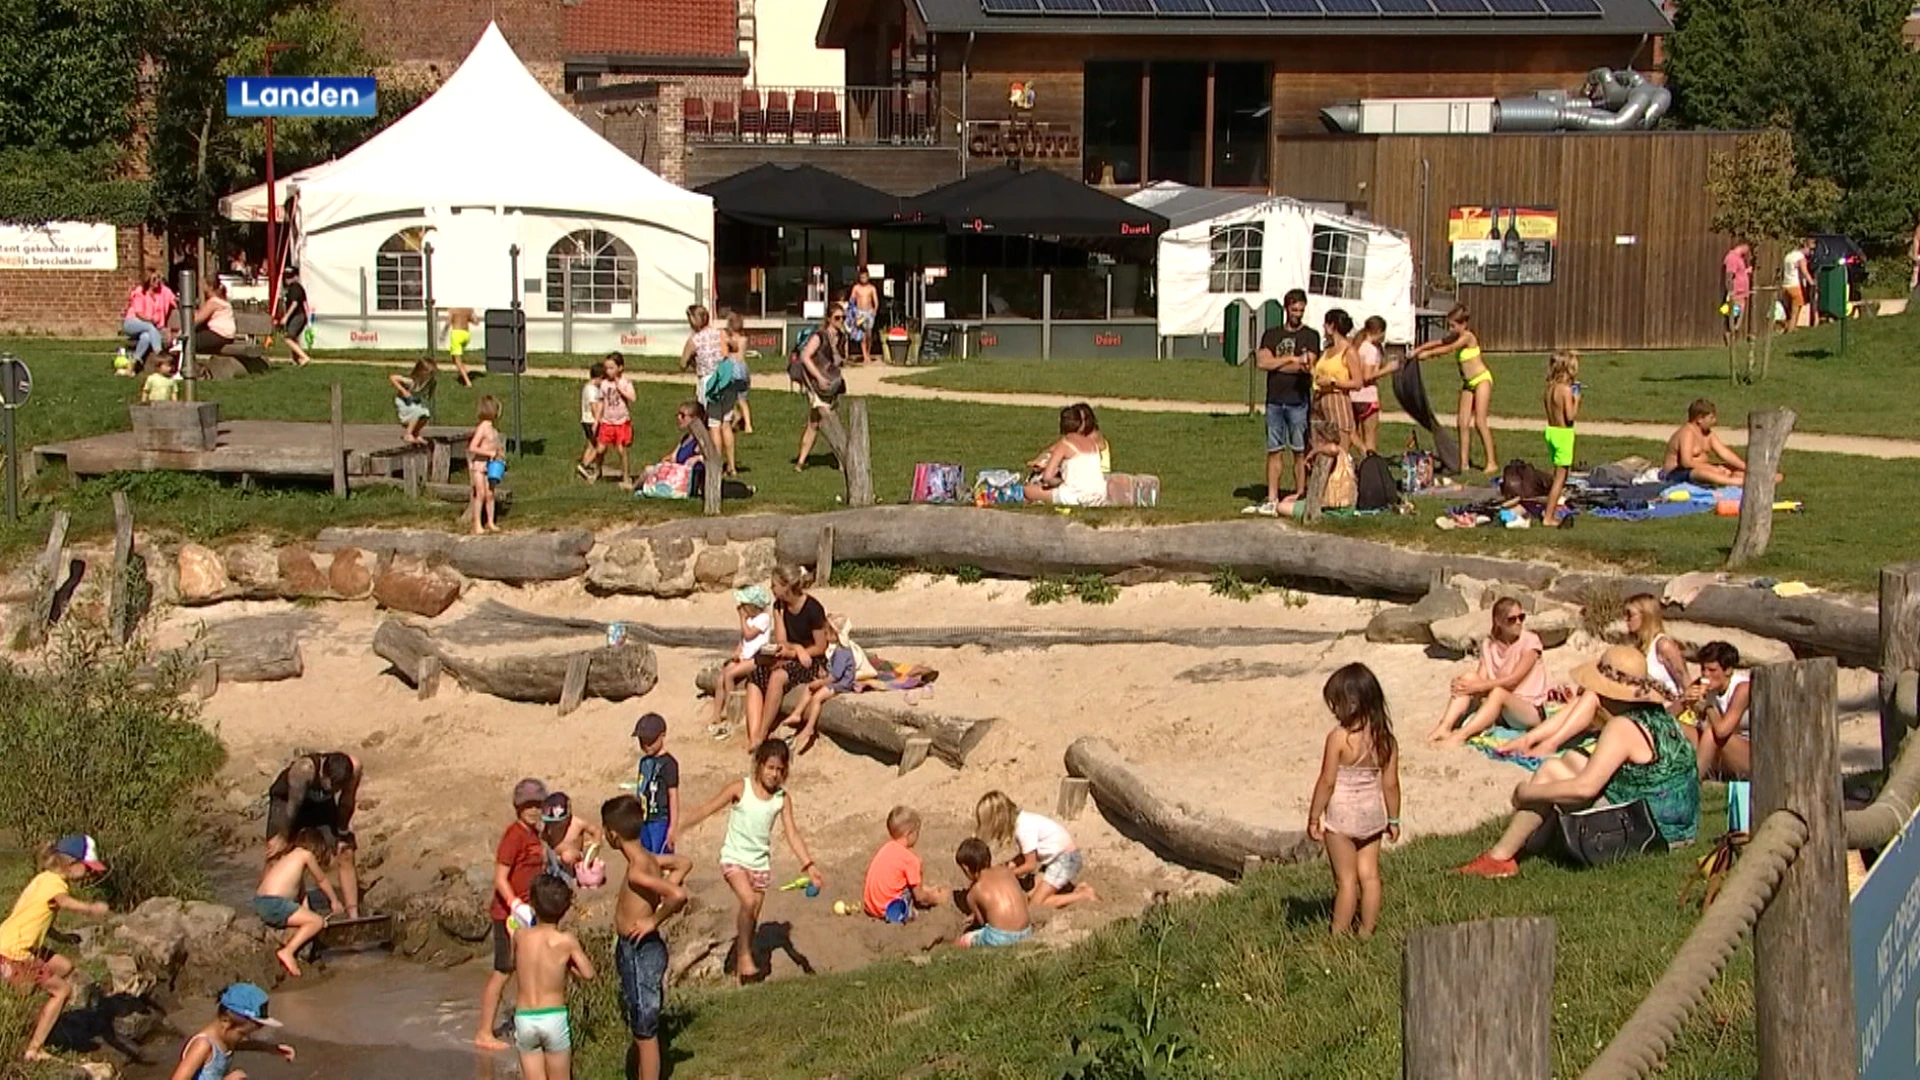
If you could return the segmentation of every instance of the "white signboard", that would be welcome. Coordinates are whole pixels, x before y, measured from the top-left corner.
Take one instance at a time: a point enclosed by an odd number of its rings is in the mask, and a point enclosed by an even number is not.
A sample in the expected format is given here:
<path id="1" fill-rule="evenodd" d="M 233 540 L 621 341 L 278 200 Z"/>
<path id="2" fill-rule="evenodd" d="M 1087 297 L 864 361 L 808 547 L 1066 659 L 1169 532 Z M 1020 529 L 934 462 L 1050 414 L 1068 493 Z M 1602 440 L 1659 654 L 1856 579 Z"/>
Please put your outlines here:
<path id="1" fill-rule="evenodd" d="M 0 270 L 38 270 L 111 271 L 117 269 L 117 230 L 114 225 L 79 222 L 52 222 L 40 225 L 0 225 Z"/>

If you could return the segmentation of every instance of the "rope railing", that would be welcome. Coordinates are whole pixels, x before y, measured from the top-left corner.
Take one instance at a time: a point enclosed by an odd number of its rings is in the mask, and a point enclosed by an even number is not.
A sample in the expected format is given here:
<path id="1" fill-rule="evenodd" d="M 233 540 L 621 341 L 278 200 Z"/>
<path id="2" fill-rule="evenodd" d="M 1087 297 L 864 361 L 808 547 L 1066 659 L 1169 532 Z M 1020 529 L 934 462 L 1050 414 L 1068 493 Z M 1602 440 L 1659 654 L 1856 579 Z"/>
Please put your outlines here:
<path id="1" fill-rule="evenodd" d="M 1920 751 L 1916 751 L 1920 738 L 1909 738 L 1904 741 L 1877 797 L 1868 807 L 1844 812 L 1847 845 L 1850 850 L 1877 849 L 1889 845 L 1914 814 L 1920 801 Z"/>
<path id="2" fill-rule="evenodd" d="M 1642 1080 L 1656 1071 L 1679 1031 L 1774 896 L 1780 882 L 1810 836 L 1806 823 L 1795 813 L 1781 809 L 1769 815 L 1754 832 L 1713 904 L 1678 950 L 1663 975 L 1596 1060 L 1581 1075 L 1581 1080 Z"/>

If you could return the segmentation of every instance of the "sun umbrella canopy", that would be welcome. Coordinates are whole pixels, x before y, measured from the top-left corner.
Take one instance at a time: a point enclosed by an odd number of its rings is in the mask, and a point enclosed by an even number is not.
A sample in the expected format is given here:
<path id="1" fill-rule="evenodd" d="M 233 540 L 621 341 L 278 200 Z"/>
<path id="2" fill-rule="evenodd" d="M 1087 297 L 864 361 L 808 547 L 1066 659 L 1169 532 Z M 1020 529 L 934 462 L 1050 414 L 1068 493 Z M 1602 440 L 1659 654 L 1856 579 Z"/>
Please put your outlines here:
<path id="1" fill-rule="evenodd" d="M 888 225 L 900 220 L 901 199 L 811 164 L 793 166 L 766 163 L 697 188 L 698 192 L 712 198 L 716 212 L 732 220 L 758 225 L 833 228 L 855 228 Z"/>
<path id="2" fill-rule="evenodd" d="M 1047 169 L 1023 171 L 1011 166 L 984 170 L 906 201 L 926 219 L 943 222 L 948 232 L 1086 238 L 1156 236 L 1168 227 L 1168 218 Z"/>

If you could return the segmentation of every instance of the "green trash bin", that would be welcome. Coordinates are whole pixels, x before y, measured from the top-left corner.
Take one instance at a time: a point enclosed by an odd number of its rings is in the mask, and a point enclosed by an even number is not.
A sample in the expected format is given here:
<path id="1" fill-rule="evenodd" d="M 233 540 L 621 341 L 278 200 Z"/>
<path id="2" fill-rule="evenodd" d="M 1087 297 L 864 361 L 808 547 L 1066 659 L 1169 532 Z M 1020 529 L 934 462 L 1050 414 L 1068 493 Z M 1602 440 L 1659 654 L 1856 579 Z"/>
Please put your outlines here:
<path id="1" fill-rule="evenodd" d="M 1247 363 L 1257 343 L 1257 327 L 1255 323 L 1253 310 L 1245 301 L 1237 300 L 1228 303 L 1223 310 L 1222 359 L 1231 366 L 1240 366 Z"/>
<path id="2" fill-rule="evenodd" d="M 1846 319 L 1850 312 L 1850 290 L 1846 263 L 1843 261 L 1820 269 L 1817 276 L 1817 310 L 1820 315 L 1837 319 Z"/>

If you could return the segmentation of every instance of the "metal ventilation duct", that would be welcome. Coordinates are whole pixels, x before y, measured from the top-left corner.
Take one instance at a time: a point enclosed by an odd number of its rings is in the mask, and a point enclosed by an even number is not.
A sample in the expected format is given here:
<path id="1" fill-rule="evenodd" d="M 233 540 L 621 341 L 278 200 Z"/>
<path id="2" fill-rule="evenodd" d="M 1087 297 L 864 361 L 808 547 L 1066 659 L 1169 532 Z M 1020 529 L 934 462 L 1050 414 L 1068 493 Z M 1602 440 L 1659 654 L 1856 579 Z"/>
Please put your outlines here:
<path id="1" fill-rule="evenodd" d="M 1642 130 L 1652 128 L 1671 106 L 1671 93 L 1665 87 L 1650 82 L 1636 71 L 1601 68 L 1590 72 L 1585 85 L 1575 94 L 1560 90 L 1542 90 L 1531 96 L 1499 98 L 1493 101 L 1491 130 L 1507 132 L 1594 131 Z M 1327 107 L 1320 112 L 1324 123 L 1334 132 L 1369 134 L 1426 134 L 1469 133 L 1479 126 L 1462 126 L 1457 120 L 1487 99 L 1461 99 L 1456 109 L 1435 111 L 1433 99 L 1401 99 L 1373 100 Z M 1418 108 L 1391 108 L 1400 102 L 1422 106 Z"/>

